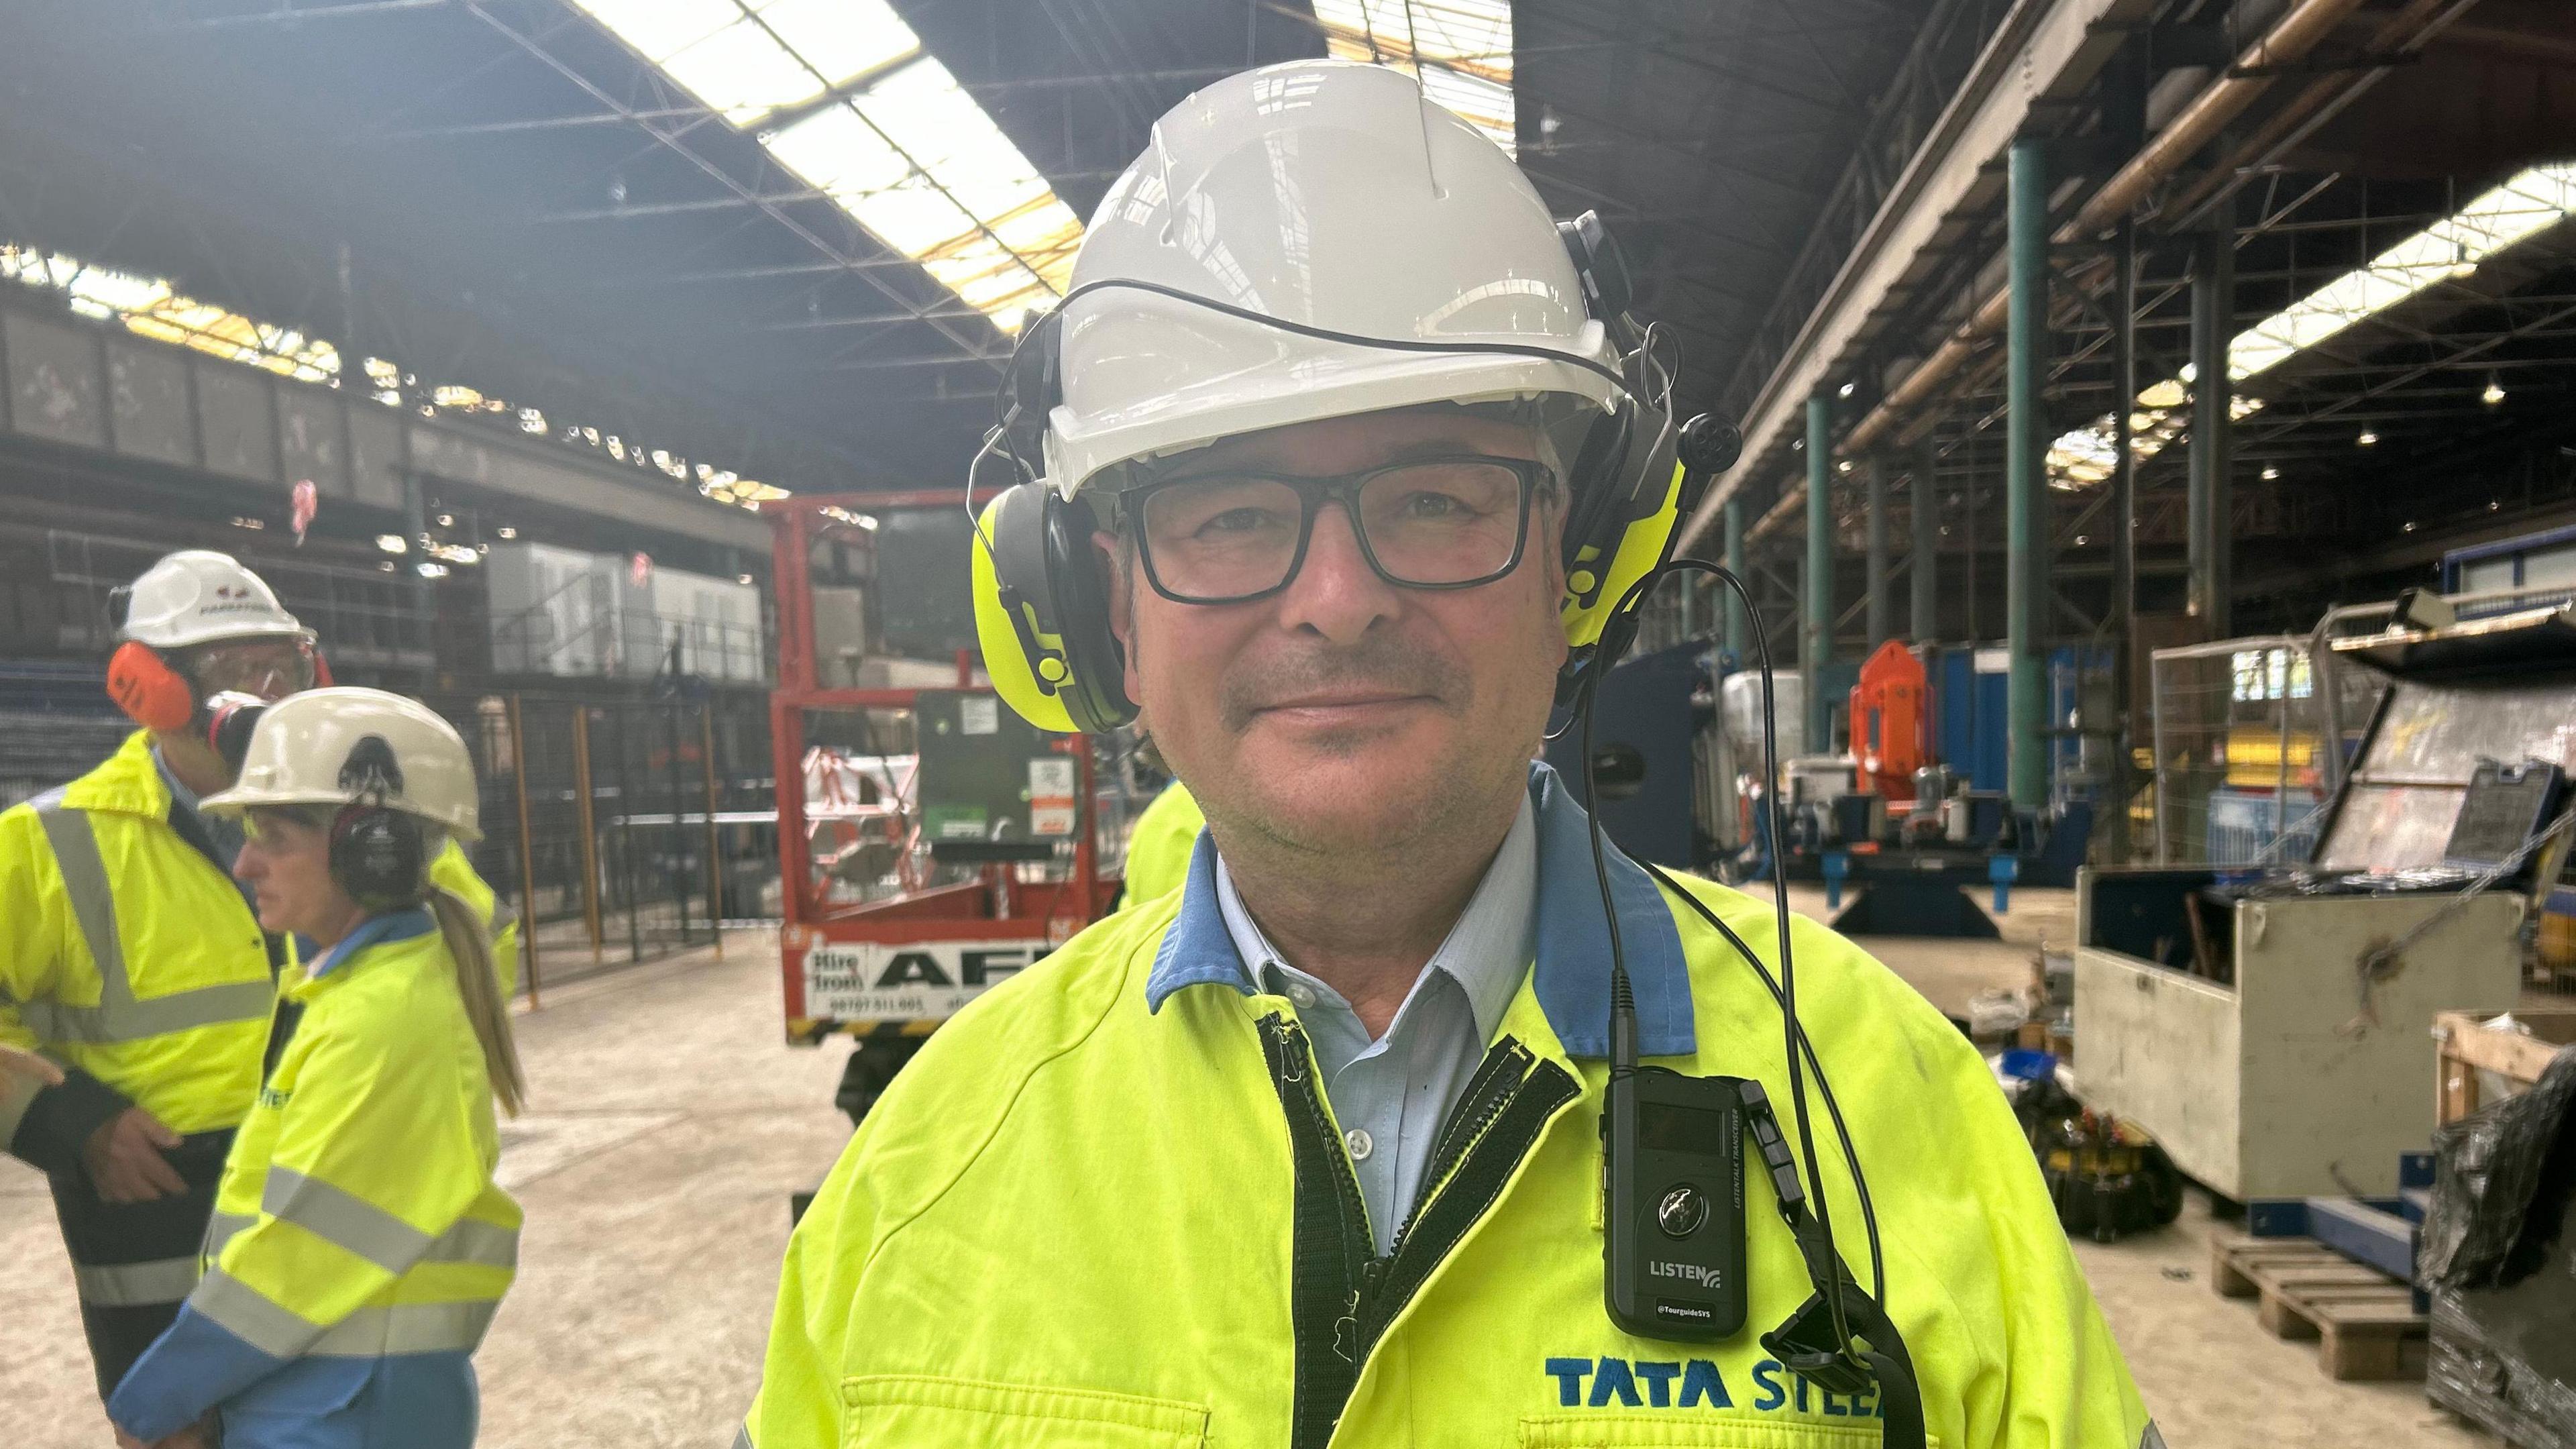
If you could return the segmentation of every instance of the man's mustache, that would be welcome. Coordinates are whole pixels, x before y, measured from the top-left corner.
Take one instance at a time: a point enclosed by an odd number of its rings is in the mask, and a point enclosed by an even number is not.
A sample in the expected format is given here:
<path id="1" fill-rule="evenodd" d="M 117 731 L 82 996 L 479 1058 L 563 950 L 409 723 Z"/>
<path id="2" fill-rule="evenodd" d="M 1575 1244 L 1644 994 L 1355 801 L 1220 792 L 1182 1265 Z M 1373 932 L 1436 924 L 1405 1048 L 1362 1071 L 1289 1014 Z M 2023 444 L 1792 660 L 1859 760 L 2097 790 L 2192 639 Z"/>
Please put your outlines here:
<path id="1" fill-rule="evenodd" d="M 1470 695 L 1465 670 L 1443 653 L 1392 637 L 1368 640 L 1353 647 L 1293 650 L 1231 674 L 1220 685 L 1218 701 L 1222 719 L 1229 732 L 1245 730 L 1257 713 L 1285 701 L 1327 692 L 1376 692 L 1427 696 L 1454 713 Z"/>

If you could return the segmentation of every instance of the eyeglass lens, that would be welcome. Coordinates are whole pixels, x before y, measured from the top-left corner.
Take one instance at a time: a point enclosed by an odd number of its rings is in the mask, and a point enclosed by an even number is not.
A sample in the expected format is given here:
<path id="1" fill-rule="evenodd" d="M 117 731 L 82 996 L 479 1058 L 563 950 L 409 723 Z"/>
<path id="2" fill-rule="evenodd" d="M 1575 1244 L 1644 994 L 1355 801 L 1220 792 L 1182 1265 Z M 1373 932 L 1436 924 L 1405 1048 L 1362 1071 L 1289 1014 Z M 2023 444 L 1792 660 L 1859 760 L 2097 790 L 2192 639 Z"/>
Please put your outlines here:
<path id="1" fill-rule="evenodd" d="M 1522 472 L 1504 463 L 1478 460 L 1443 460 L 1401 465 L 1366 475 L 1349 497 L 1352 522 L 1380 571 L 1396 583 L 1436 587 L 1479 581 L 1508 569 L 1521 540 L 1527 482 Z M 1183 599 L 1221 601 L 1263 594 L 1284 584 L 1297 562 L 1311 499 L 1326 491 L 1310 483 L 1269 476 L 1215 477 L 1163 488 L 1146 498 L 1141 533 L 1157 581 L 1166 592 Z"/>

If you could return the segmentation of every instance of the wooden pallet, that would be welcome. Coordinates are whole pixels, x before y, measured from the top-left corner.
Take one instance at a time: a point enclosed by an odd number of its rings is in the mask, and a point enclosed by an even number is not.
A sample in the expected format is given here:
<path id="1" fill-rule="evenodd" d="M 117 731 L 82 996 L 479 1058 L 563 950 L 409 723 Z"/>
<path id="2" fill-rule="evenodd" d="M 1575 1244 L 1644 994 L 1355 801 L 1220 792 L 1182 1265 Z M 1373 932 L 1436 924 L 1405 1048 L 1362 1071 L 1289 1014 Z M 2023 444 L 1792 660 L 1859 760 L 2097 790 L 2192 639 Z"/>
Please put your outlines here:
<path id="1" fill-rule="evenodd" d="M 2410 1286 L 2347 1259 L 2311 1239 L 2217 1234 L 2212 1236 L 2212 1287 L 2223 1297 L 2257 1297 L 2257 1321 L 2283 1340 L 2318 1340 L 2320 1370 L 2338 1381 L 2420 1378 L 2424 1371 L 2428 1317 L 2415 1309 Z"/>

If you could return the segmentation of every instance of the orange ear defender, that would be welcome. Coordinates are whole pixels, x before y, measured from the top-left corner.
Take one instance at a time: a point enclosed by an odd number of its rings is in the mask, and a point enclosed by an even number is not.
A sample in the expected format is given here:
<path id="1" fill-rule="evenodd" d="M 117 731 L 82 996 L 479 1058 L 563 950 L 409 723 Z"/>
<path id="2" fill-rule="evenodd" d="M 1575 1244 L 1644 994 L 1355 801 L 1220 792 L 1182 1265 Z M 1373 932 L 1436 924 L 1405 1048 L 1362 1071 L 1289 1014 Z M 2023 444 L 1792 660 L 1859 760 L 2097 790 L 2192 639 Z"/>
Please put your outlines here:
<path id="1" fill-rule="evenodd" d="M 106 673 L 106 692 L 122 711 L 144 728 L 157 731 L 175 731 L 185 728 L 195 716 L 196 702 L 192 685 L 153 648 L 138 641 L 126 641 L 111 654 Z"/>

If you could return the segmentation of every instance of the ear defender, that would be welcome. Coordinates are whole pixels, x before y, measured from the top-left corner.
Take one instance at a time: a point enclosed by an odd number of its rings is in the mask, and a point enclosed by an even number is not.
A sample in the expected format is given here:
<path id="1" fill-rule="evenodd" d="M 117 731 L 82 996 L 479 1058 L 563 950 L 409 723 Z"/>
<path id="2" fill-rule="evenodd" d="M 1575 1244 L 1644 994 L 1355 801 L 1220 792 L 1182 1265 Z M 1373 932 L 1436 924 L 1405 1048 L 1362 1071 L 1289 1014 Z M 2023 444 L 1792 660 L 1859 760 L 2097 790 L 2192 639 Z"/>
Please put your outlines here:
<path id="1" fill-rule="evenodd" d="M 1124 692 L 1124 657 L 1110 628 L 1107 592 L 1094 552 L 1095 516 L 1087 501 L 1062 499 L 1046 482 L 1014 484 L 985 508 L 971 545 L 973 593 L 979 642 L 994 689 L 1015 711 L 1042 729 L 1061 733 L 1105 732 L 1130 722 L 1138 712 Z"/>
<path id="2" fill-rule="evenodd" d="M 185 729 L 194 717 L 197 708 L 193 687 L 157 650 L 138 641 L 126 641 L 112 653 L 106 672 L 106 693 L 127 716 L 146 729 L 165 732 Z"/>
<path id="3" fill-rule="evenodd" d="M 416 904 L 422 897 L 427 864 L 426 831 L 416 818 L 383 805 L 385 798 L 404 790 L 403 773 L 386 739 L 368 734 L 352 747 L 337 776 L 341 788 L 360 794 L 360 800 L 341 809 L 334 818 L 329 838 L 328 863 L 333 879 L 356 903 L 375 914 Z"/>
<path id="4" fill-rule="evenodd" d="M 422 897 L 427 864 L 425 832 L 416 818 L 378 805 L 361 805 L 344 807 L 335 818 L 329 835 L 328 864 L 333 880 L 359 905 L 373 914 L 415 905 Z"/>

